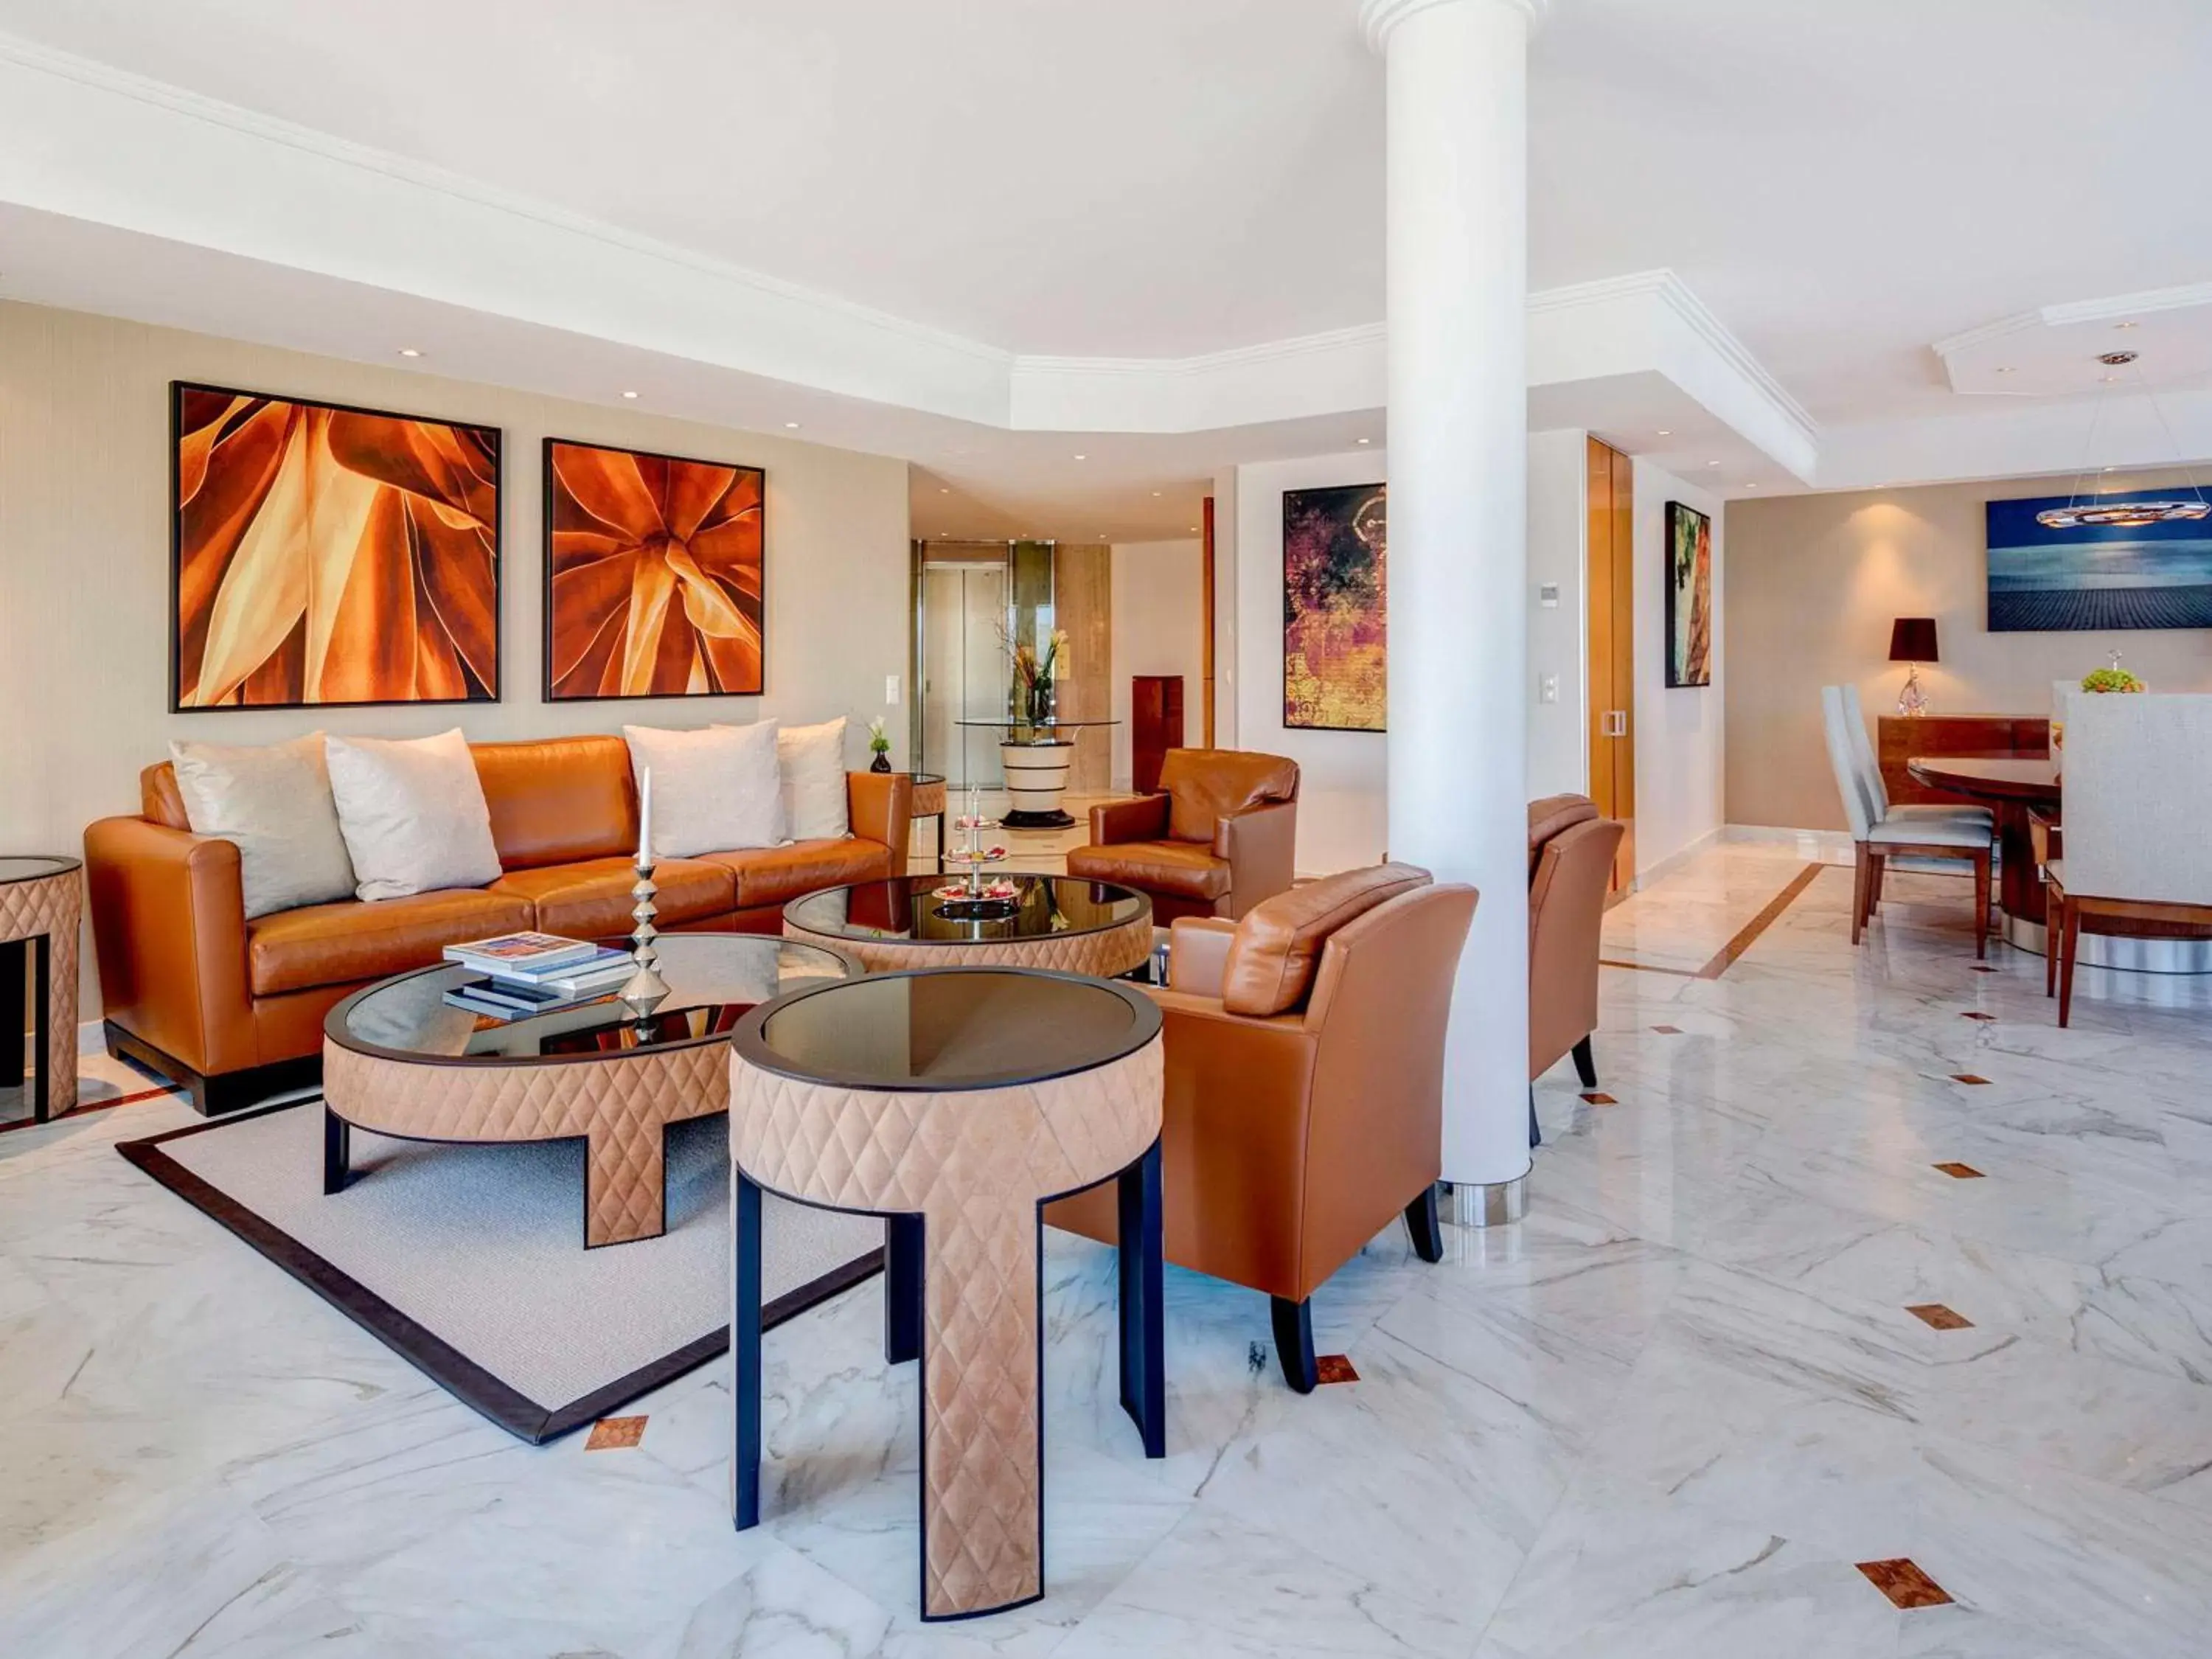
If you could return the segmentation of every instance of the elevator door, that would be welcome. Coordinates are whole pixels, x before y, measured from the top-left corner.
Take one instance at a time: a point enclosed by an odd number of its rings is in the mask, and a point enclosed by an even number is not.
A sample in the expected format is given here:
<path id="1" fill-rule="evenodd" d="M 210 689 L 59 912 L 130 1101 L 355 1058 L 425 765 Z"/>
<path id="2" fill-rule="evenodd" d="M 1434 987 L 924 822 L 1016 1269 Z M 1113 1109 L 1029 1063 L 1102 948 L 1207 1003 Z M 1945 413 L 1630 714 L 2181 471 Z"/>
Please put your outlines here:
<path id="1" fill-rule="evenodd" d="M 1003 781 L 995 732 L 958 726 L 961 718 L 998 718 L 1006 713 L 1008 674 L 1002 641 L 1006 619 L 1007 576 L 1003 565 L 925 562 L 922 585 L 923 769 L 943 773 L 952 787 L 999 788 Z"/>

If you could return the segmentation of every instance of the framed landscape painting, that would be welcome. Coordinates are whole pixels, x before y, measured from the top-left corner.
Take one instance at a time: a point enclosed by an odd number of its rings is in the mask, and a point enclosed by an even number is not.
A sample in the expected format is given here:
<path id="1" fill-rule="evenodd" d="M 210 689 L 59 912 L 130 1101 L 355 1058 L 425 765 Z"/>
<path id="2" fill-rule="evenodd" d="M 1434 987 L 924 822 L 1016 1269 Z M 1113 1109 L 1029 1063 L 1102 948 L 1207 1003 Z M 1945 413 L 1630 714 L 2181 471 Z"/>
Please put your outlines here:
<path id="1" fill-rule="evenodd" d="M 495 701 L 499 694 L 501 434 L 495 428 L 184 382 L 172 382 L 171 709 L 177 711 Z"/>
<path id="2" fill-rule="evenodd" d="M 549 701 L 761 694 L 764 681 L 763 619 L 764 471 L 757 468 L 550 439 L 545 441 L 545 696 Z"/>
<path id="3" fill-rule="evenodd" d="M 1701 688 L 1711 684 L 1713 618 L 1711 527 L 1709 516 L 1681 503 L 1669 501 L 1666 515 L 1667 577 L 1665 587 L 1665 619 L 1667 640 L 1666 685 L 1670 688 Z"/>
<path id="4" fill-rule="evenodd" d="M 1988 626 L 1990 632 L 2118 630 L 2212 628 L 2212 509 L 2191 489 L 2172 494 L 1997 501 L 1987 502 Z M 2045 513 L 2063 521 L 2054 526 L 2039 521 Z"/>
<path id="5" fill-rule="evenodd" d="M 1294 728 L 1380 732 L 1387 728 L 1387 487 L 1376 484 L 1286 491 L 1283 499 L 1284 597 L 1284 725 Z"/>

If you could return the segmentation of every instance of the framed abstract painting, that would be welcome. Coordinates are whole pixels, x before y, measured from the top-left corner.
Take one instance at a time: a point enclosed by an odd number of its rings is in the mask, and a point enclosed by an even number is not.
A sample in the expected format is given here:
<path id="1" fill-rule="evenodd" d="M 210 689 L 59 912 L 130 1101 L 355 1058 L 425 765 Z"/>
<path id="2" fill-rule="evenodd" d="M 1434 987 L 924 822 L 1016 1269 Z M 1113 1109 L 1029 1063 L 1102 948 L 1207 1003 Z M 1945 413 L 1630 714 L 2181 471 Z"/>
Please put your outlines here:
<path id="1" fill-rule="evenodd" d="M 497 701 L 500 685 L 501 433 L 489 428 L 179 381 L 172 383 L 171 708 L 173 712 Z"/>
<path id="2" fill-rule="evenodd" d="M 1987 624 L 1990 632 L 2202 629 L 2212 627 L 2212 507 L 2194 488 L 2172 492 L 1996 501 L 1987 502 Z"/>
<path id="3" fill-rule="evenodd" d="M 1669 501 L 1666 512 L 1667 580 L 1665 584 L 1666 685 L 1670 688 L 1698 688 L 1711 685 L 1713 623 L 1711 524 L 1709 516 L 1681 503 Z"/>
<path id="4" fill-rule="evenodd" d="M 1376 484 L 1286 491 L 1283 498 L 1284 615 L 1284 725 L 1291 728 L 1383 732 L 1387 719 L 1387 486 Z"/>
<path id="5" fill-rule="evenodd" d="M 548 701 L 760 695 L 764 684 L 763 611 L 764 471 L 757 468 L 548 438 L 545 443 L 545 695 Z"/>

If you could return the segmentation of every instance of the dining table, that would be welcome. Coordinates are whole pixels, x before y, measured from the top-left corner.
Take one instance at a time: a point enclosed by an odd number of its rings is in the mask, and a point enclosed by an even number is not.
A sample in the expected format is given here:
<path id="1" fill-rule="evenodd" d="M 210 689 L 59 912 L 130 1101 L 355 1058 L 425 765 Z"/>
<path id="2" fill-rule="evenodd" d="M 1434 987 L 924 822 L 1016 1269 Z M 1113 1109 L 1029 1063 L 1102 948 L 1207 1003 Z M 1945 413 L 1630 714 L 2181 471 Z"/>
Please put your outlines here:
<path id="1" fill-rule="evenodd" d="M 2045 953 L 2046 902 L 2043 877 L 2030 825 L 2032 811 L 2055 823 L 2061 818 L 2063 794 L 2061 760 L 2056 756 L 2040 758 L 1916 756 L 1906 761 L 1907 772 L 1923 786 L 1990 807 L 1995 820 L 2000 860 L 1998 894 L 2002 914 L 2002 936 L 2008 945 L 2034 954 Z M 2081 964 L 2149 973 L 2212 974 L 2212 940 L 2083 934 L 2078 959 Z"/>

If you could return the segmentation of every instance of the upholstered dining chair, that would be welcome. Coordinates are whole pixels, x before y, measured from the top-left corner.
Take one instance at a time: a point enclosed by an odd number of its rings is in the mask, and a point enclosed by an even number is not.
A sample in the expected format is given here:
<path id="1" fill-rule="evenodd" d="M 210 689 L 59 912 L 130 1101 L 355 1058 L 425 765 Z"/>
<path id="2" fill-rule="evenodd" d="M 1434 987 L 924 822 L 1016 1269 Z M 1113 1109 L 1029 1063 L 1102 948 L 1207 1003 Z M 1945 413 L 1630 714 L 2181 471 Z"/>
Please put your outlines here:
<path id="1" fill-rule="evenodd" d="M 2057 997 L 2059 1025 L 2069 1025 L 2075 963 L 2081 933 L 2177 938 L 2212 938 L 2212 695 L 2087 694 L 2070 696 L 2065 711 L 2063 846 L 2046 864 L 2048 940 Z"/>
<path id="2" fill-rule="evenodd" d="M 1235 919 L 1292 885 L 1299 768 L 1287 758 L 1239 750 L 1176 749 L 1164 756 L 1158 793 L 1091 808 L 1091 843 L 1066 854 L 1067 874 L 1144 890 L 1152 901 L 1156 923 L 1164 926 L 1179 917 L 1212 915 Z"/>
<path id="3" fill-rule="evenodd" d="M 1974 879 L 1977 957 L 1986 957 L 1994 848 L 1989 818 L 1952 818 L 1923 816 L 1901 817 L 1881 813 L 1861 772 L 1850 727 L 1856 726 L 1863 739 L 1863 720 L 1853 720 L 1843 687 L 1829 686 L 1821 690 L 1825 733 L 1832 770 L 1855 846 L 1855 875 L 1851 940 L 1856 946 L 1878 902 L 1887 861 L 1893 857 L 1969 864 Z"/>
<path id="4" fill-rule="evenodd" d="M 1876 822 L 1899 823 L 1929 820 L 1976 823 L 1990 828 L 1994 834 L 1994 818 L 1990 808 L 1966 803 L 1898 805 L 1892 801 L 1871 740 L 1858 686 L 1847 684 L 1838 688 L 1844 703 L 1855 767 L 1871 804 Z"/>
<path id="5" fill-rule="evenodd" d="M 1532 1146 L 1540 1143 L 1533 1082 L 1570 1053 L 1583 1088 L 1594 1089 L 1598 1082 L 1591 1040 L 1597 1024 L 1601 932 L 1613 861 L 1626 825 L 1602 817 L 1594 802 L 1579 794 L 1563 794 L 1534 800 L 1528 807 L 1530 962 L 1529 1140 Z"/>
<path id="6" fill-rule="evenodd" d="M 1471 886 L 1435 883 L 1418 867 L 1388 863 L 1314 881 L 1262 902 L 1240 920 L 1182 918 L 1171 926 L 1169 987 L 1152 993 L 1164 1014 L 1165 1096 L 1162 1139 L 1165 1250 L 1170 1262 L 1267 1294 L 1279 1364 L 1292 1389 L 1310 1393 L 1318 1382 L 1310 1304 L 1317 1289 L 1401 1214 L 1423 1261 L 1442 1260 L 1436 1185 L 1441 1173 L 1443 1048 L 1454 979 L 1478 896 Z M 1117 1201 L 1109 1185 L 1047 1206 L 1049 1224 L 1109 1242 L 1117 1237 Z"/>

